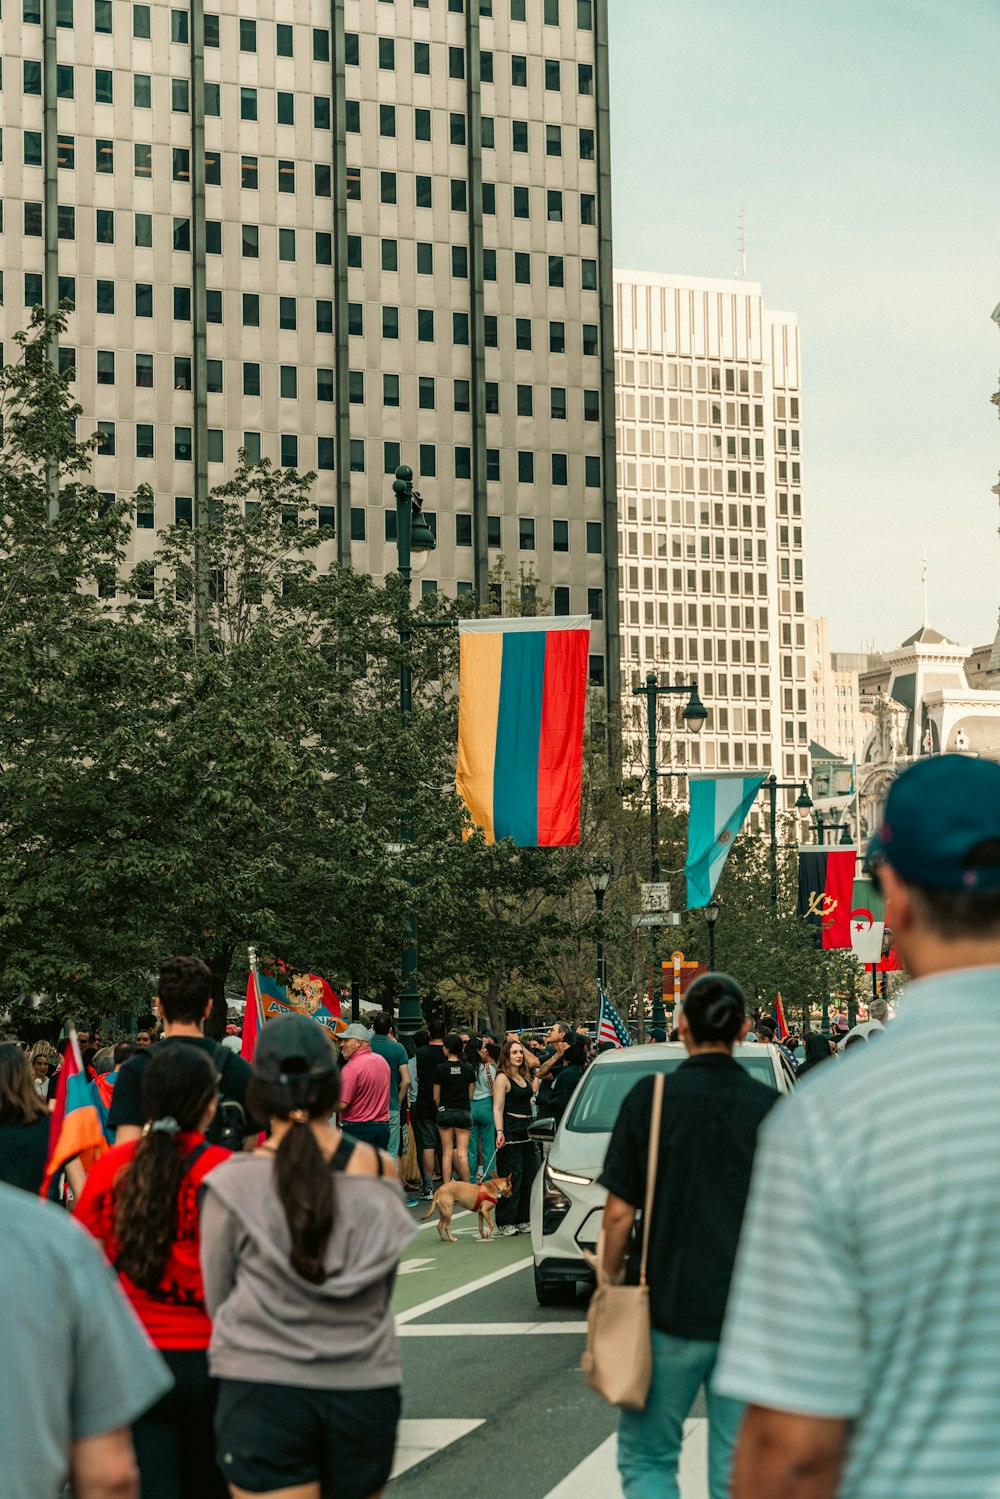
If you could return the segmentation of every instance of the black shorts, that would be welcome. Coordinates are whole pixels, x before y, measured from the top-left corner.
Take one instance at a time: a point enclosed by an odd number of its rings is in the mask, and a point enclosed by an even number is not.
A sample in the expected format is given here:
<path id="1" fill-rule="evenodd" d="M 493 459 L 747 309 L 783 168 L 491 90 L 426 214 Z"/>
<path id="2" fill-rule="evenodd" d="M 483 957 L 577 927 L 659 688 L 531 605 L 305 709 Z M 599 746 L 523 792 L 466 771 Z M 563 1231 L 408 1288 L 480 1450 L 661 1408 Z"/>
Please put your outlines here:
<path id="1" fill-rule="evenodd" d="M 422 1150 L 438 1150 L 440 1146 L 440 1141 L 438 1136 L 436 1114 L 427 1115 L 415 1110 L 411 1115 L 411 1122 L 416 1126 L 418 1147 Z"/>
<path id="2" fill-rule="evenodd" d="M 442 1107 L 438 1110 L 436 1123 L 439 1129 L 452 1129 L 471 1130 L 471 1112 L 463 1109 L 450 1109 Z"/>
<path id="3" fill-rule="evenodd" d="M 391 1473 L 401 1402 L 399 1386 L 360 1390 L 327 1390 L 221 1379 L 215 1421 L 218 1464 L 228 1482 L 253 1494 L 319 1483 L 324 1499 L 366 1499 L 384 1487 Z"/>

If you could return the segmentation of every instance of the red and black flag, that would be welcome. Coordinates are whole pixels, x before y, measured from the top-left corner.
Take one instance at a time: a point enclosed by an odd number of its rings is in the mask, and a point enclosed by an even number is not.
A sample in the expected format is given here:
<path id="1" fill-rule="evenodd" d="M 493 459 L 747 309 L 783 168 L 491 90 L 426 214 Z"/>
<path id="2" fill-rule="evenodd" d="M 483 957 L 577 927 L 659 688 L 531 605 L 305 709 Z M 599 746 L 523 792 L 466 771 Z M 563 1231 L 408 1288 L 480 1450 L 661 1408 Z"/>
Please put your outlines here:
<path id="1" fill-rule="evenodd" d="M 856 852 L 853 848 L 799 850 L 798 912 L 821 936 L 821 946 L 826 949 L 851 947 L 851 914 Z"/>

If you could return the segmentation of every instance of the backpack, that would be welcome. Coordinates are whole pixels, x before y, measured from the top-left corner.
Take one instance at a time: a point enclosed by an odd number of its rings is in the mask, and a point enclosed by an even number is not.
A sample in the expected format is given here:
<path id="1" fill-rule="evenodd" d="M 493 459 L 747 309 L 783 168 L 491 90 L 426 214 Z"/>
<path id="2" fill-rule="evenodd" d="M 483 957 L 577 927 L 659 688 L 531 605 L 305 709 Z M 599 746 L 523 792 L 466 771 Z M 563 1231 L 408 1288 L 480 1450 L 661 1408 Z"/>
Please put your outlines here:
<path id="1" fill-rule="evenodd" d="M 205 1133 L 205 1139 L 209 1144 L 221 1146 L 233 1152 L 242 1152 L 247 1131 L 245 1109 L 234 1099 L 225 1096 L 224 1087 L 226 1071 L 235 1053 L 217 1043 L 214 1061 L 218 1071 L 219 1101 L 215 1115 Z"/>

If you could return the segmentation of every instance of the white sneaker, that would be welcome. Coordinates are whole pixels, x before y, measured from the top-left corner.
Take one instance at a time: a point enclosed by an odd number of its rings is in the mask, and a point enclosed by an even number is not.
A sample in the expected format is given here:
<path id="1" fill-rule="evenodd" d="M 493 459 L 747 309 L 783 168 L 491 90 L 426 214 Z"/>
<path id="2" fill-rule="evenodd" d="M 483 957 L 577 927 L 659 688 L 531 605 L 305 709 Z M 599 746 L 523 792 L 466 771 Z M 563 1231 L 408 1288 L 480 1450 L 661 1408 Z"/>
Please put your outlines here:
<path id="1" fill-rule="evenodd" d="M 505 1226 L 497 1226 L 496 1231 L 496 1236 L 504 1236 L 502 1237 L 514 1236 L 518 1231 L 516 1227 L 511 1225 Z"/>
<path id="2" fill-rule="evenodd" d="M 530 1223 L 520 1223 L 515 1226 L 515 1233 L 530 1233 Z"/>

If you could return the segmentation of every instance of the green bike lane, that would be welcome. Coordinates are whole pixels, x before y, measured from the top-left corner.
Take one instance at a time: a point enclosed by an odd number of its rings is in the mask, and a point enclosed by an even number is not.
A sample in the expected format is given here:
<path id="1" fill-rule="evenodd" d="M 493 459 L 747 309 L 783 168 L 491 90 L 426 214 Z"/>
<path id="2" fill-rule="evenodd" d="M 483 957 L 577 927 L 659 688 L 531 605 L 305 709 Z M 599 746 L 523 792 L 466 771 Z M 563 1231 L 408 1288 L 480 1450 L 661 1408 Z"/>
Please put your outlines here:
<path id="1" fill-rule="evenodd" d="M 437 1298 L 470 1293 L 476 1281 L 531 1259 L 530 1236 L 526 1234 L 480 1240 L 476 1225 L 478 1220 L 472 1213 L 454 1216 L 452 1230 L 458 1243 L 441 1242 L 433 1220 L 421 1225 L 419 1232 L 401 1260 L 392 1301 L 394 1314 L 411 1319 L 414 1309 Z"/>

